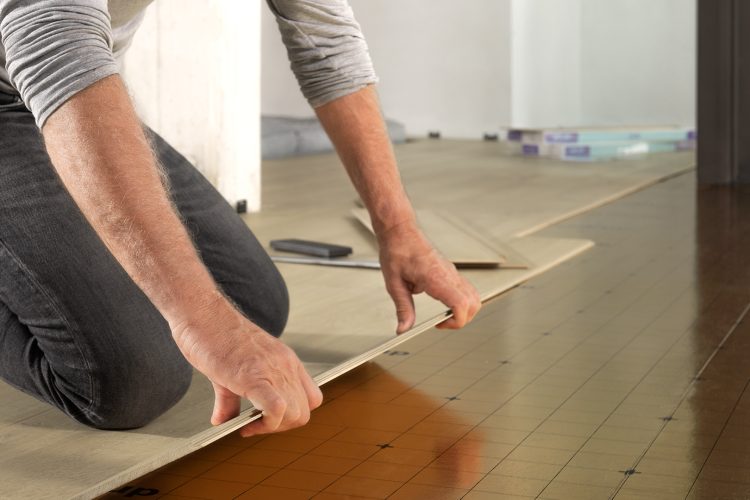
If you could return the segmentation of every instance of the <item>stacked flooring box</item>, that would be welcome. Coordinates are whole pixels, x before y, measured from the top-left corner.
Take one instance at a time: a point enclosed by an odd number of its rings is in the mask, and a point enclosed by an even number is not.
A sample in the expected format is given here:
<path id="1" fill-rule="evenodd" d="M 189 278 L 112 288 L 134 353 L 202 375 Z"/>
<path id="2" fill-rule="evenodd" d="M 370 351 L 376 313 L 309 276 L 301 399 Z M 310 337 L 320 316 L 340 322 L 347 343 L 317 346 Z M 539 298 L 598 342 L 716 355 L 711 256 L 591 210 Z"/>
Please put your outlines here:
<path id="1" fill-rule="evenodd" d="M 622 158 L 652 153 L 695 150 L 696 134 L 694 128 L 680 127 L 632 127 L 630 128 L 595 128 L 511 129 L 507 131 L 506 140 L 512 144 L 516 152 L 525 156 L 557 158 L 568 161 L 595 161 Z"/>

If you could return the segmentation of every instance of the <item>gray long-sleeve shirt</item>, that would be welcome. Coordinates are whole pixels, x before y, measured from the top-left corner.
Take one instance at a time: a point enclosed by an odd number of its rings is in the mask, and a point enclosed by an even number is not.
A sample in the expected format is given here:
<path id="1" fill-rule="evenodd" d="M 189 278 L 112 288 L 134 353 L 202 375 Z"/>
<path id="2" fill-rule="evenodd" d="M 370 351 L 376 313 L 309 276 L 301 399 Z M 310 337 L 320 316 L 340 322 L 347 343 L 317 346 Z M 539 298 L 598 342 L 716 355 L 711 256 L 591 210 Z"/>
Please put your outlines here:
<path id="1" fill-rule="evenodd" d="M 118 62 L 131 42 L 150 0 L 0 0 L 0 91 L 19 95 L 34 115 L 39 126 L 66 100 L 97 81 L 119 71 Z M 377 81 L 363 35 L 346 0 L 266 0 L 275 15 L 290 61 L 303 93 L 314 108 Z"/>

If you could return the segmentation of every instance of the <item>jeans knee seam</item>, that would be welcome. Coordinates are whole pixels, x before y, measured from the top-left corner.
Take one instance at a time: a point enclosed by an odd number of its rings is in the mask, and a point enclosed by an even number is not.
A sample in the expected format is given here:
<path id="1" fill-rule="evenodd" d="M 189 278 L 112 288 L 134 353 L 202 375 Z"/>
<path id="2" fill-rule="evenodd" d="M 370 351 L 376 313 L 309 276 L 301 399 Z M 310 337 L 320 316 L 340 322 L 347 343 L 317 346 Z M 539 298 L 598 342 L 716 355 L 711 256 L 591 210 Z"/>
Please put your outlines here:
<path id="1" fill-rule="evenodd" d="M 0 247 L 6 251 L 21 273 L 45 299 L 47 299 L 50 306 L 65 326 L 68 332 L 77 331 L 81 329 L 72 327 L 74 322 L 70 320 L 61 312 L 61 308 L 57 301 L 41 283 L 34 274 L 12 250 L 7 245 L 0 237 Z M 85 409 L 81 409 L 81 412 L 89 416 L 96 400 L 98 399 L 93 381 L 92 372 L 92 368 L 89 361 L 89 357 L 84 354 L 84 350 L 74 335 L 70 334 L 71 339 L 76 347 L 85 365 L 89 386 L 90 399 L 89 404 Z"/>

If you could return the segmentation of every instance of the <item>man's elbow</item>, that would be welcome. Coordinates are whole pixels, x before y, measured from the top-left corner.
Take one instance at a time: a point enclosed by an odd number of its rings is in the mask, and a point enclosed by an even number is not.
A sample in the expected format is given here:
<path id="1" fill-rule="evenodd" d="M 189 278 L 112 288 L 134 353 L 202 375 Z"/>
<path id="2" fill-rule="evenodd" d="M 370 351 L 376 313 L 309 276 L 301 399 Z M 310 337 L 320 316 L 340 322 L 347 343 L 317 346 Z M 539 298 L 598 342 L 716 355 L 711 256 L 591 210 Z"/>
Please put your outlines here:
<path id="1" fill-rule="evenodd" d="M 6 67 L 11 82 L 34 115 L 40 128 L 51 113 L 74 94 L 102 78 L 117 72 L 117 66 L 111 51 L 112 41 L 106 0 L 96 0 L 71 6 L 69 2 L 47 2 L 43 3 L 26 1 L 3 1 L 0 13 L 0 34 L 6 54 Z"/>

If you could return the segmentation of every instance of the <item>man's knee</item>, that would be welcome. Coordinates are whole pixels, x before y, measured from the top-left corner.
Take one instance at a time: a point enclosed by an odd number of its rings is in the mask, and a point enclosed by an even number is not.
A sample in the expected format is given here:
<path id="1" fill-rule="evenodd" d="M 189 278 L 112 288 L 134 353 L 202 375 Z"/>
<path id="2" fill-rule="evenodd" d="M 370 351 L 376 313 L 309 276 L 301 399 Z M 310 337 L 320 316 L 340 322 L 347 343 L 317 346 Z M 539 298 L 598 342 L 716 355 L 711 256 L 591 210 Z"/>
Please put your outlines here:
<path id="1" fill-rule="evenodd" d="M 114 384 L 102 385 L 101 390 L 88 412 L 85 423 L 95 428 L 113 430 L 132 429 L 145 426 L 163 414 L 181 400 L 189 388 L 192 376 L 192 368 L 183 360 L 170 366 L 154 367 L 148 372 L 135 373 L 129 372 Z"/>
<path id="2" fill-rule="evenodd" d="M 273 300 L 267 304 L 266 316 L 264 329 L 273 336 L 280 337 L 286 326 L 288 319 L 290 306 L 288 292 L 286 285 L 280 275 L 278 281 L 275 285 L 276 289 L 274 292 Z"/>
<path id="3" fill-rule="evenodd" d="M 232 298 L 241 311 L 253 322 L 275 337 L 280 337 L 287 323 L 290 306 L 288 291 L 285 282 L 274 266 L 267 274 L 266 279 L 260 280 L 260 290 L 253 290 L 253 293 L 245 294 Z"/>
<path id="4" fill-rule="evenodd" d="M 122 359 L 115 360 L 115 366 L 103 369 L 100 377 L 93 380 L 94 393 L 83 423 L 101 429 L 130 429 L 143 427 L 164 413 L 182 399 L 191 384 L 193 369 L 175 346 L 165 343 L 158 353 L 145 349 L 141 352 L 130 352 L 123 355 Z M 164 337 L 168 332 L 153 332 Z M 172 342 L 170 337 L 167 341 Z"/>

